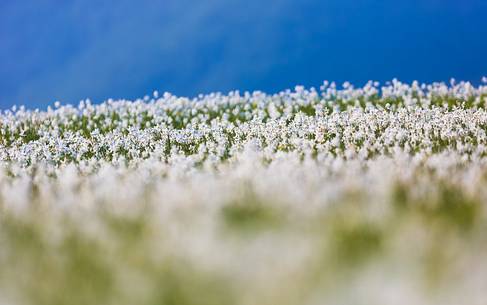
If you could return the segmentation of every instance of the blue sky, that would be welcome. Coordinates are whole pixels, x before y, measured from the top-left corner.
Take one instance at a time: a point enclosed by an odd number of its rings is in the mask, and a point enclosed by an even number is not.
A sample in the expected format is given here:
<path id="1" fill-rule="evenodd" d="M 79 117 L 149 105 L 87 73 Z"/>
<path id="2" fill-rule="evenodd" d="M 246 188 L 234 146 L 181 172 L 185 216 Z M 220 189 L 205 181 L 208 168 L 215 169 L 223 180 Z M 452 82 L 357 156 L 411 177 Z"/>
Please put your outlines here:
<path id="1" fill-rule="evenodd" d="M 187 96 L 216 91 L 226 92 L 230 90 L 261 90 L 272 93 L 299 84 L 318 87 L 324 80 L 349 81 L 361 86 L 370 79 L 384 82 L 395 77 L 408 82 L 416 79 L 423 82 L 446 81 L 452 77 L 477 82 L 487 73 L 487 2 L 482 0 L 395 0 L 303 0 L 261 1 L 203 0 L 130 1 L 82 0 L 71 1 L 37 0 L 1 0 L 0 5 L 0 108 L 5 109 L 15 104 L 43 108 L 57 101 L 76 104 L 86 97 L 97 103 L 111 97 L 134 99 L 157 90 Z"/>

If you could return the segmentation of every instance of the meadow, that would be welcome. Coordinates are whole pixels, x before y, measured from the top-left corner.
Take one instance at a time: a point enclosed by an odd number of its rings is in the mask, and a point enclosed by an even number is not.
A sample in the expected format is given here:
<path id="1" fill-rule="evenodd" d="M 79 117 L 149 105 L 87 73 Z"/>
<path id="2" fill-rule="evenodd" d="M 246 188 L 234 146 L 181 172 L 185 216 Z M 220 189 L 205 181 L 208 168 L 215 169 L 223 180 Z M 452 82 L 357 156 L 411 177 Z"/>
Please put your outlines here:
<path id="1" fill-rule="evenodd" d="M 408 84 L 395 80 L 382 85 L 372 81 L 361 87 L 324 82 L 319 89 L 300 87 L 274 94 L 241 92 L 207 94 L 190 99 L 157 92 L 137 100 L 108 100 L 97 105 L 86 100 L 74 106 L 57 102 L 44 111 L 15 107 L 0 113 L 0 305 L 84 305 L 89 304 L 206 305 L 437 304 L 485 304 L 487 281 L 487 78 L 479 85 L 461 82 L 422 84 L 415 82 Z"/>

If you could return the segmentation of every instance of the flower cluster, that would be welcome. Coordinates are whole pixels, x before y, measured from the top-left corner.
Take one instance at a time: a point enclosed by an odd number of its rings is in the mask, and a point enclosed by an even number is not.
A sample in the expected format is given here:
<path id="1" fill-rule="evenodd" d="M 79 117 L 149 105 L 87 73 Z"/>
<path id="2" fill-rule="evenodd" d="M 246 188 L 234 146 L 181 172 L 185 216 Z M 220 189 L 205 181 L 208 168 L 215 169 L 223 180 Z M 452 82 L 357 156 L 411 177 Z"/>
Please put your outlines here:
<path id="1" fill-rule="evenodd" d="M 111 100 L 98 104 L 83 100 L 76 106 L 56 104 L 43 111 L 15 107 L 0 114 L 0 304 L 392 304 L 482 304 L 486 296 L 481 287 L 487 279 L 485 229 L 487 222 L 487 107 L 487 85 L 474 86 L 467 82 L 405 84 L 395 80 L 383 86 L 373 81 L 358 89 L 346 82 L 341 87 L 325 81 L 319 89 L 300 87 L 271 95 L 262 92 L 201 95 L 192 99 L 157 93 L 135 101 Z"/>

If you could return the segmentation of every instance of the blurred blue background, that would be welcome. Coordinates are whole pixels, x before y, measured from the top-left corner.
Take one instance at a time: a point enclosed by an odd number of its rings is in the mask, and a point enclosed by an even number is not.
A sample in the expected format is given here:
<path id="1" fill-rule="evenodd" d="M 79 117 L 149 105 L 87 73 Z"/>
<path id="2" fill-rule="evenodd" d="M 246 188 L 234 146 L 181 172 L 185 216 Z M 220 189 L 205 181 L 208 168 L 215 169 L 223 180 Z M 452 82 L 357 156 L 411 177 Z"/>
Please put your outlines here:
<path id="1" fill-rule="evenodd" d="M 191 97 L 201 93 L 234 90 L 261 90 L 272 93 L 298 84 L 317 87 L 326 79 L 341 82 L 347 80 L 359 86 L 371 79 L 383 82 L 395 77 L 408 82 L 416 79 L 423 82 L 447 81 L 452 77 L 479 83 L 482 76 L 487 74 L 487 0 L 389 0 L 284 0 L 280 1 L 244 0 L 240 1 L 224 0 L 109 1 L 97 0 L 56 1 L 52 0 L 0 0 L 0 109 L 10 108 L 13 104 L 44 108 L 56 101 L 76 104 L 85 97 L 97 103 L 110 97 L 133 99 L 158 90 Z"/>

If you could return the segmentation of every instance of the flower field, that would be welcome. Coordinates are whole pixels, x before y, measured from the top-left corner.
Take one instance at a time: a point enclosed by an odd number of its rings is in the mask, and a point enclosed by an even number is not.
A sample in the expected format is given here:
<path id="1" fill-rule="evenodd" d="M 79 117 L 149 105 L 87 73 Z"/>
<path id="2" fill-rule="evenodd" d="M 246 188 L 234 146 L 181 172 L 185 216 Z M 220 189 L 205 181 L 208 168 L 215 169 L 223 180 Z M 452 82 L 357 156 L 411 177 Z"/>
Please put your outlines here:
<path id="1" fill-rule="evenodd" d="M 260 92 L 201 95 L 192 99 L 157 93 L 135 101 L 111 100 L 96 105 L 87 100 L 76 106 L 55 104 L 44 111 L 13 108 L 0 114 L 0 305 L 81 305 L 90 304 L 207 305 L 436 304 L 485 304 L 487 295 L 487 79 L 477 86 L 466 83 L 405 84 L 395 80 L 382 86 L 372 81 L 360 88 L 326 82 L 318 89 L 297 88 L 271 95 Z"/>

